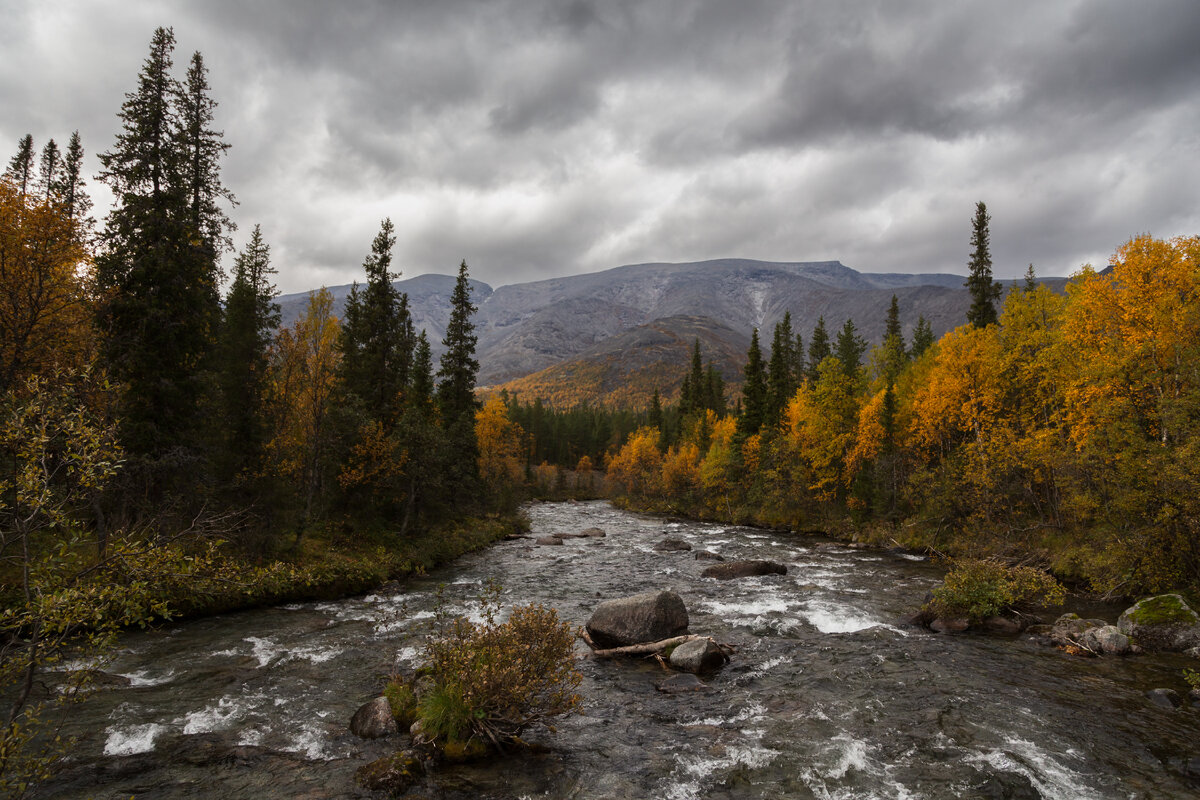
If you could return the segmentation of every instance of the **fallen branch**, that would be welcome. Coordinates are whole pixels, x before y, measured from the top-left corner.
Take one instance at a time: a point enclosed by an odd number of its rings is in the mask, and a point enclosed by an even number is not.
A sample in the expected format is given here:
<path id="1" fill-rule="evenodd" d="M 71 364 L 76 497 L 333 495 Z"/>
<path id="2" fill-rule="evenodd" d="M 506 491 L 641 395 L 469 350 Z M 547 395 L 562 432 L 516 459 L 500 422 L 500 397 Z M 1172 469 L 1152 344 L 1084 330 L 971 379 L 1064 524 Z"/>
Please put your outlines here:
<path id="1" fill-rule="evenodd" d="M 600 658 L 606 658 L 621 655 L 643 655 L 659 653 L 669 647 L 698 639 L 708 639 L 709 637 L 691 634 L 674 637 L 656 642 L 631 645 L 606 649 L 598 649 L 585 632 L 582 637 L 589 646 L 593 648 L 593 656 Z"/>

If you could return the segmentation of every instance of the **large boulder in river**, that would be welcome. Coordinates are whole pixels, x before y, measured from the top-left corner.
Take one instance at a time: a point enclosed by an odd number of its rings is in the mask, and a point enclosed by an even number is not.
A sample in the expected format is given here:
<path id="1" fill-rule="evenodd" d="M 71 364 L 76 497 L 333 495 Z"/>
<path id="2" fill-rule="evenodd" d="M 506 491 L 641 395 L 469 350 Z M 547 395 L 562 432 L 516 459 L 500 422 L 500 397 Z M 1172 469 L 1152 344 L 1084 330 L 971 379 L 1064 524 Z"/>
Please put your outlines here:
<path id="1" fill-rule="evenodd" d="M 744 561 L 734 561 L 716 564 L 707 568 L 701 573 L 701 577 L 709 577 L 723 580 L 772 574 L 787 575 L 787 566 L 773 562 L 762 560 L 746 560 Z"/>
<path id="2" fill-rule="evenodd" d="M 722 666 L 729 660 L 725 653 L 709 638 L 699 638 L 681 644 L 674 648 L 669 657 L 669 662 L 672 667 L 685 672 L 698 673 L 710 672 Z"/>
<path id="3" fill-rule="evenodd" d="M 1078 637 L 1078 643 L 1097 655 L 1125 655 L 1131 651 L 1131 642 L 1128 636 L 1122 633 L 1117 626 L 1109 625 L 1088 628 Z"/>
<path id="4" fill-rule="evenodd" d="M 657 543 L 653 549 L 658 552 L 680 552 L 692 550 L 692 546 L 684 540 L 676 538 L 666 538 Z"/>
<path id="5" fill-rule="evenodd" d="M 391 710 L 390 705 L 386 697 L 380 696 L 360 707 L 353 716 L 350 723 L 350 731 L 359 737 L 372 739 L 386 736 L 400 732 L 399 728 Z"/>
<path id="6" fill-rule="evenodd" d="M 564 544 L 563 539 L 557 535 L 547 535 L 545 536 L 537 537 L 536 544 L 546 546 L 560 546 Z"/>
<path id="7" fill-rule="evenodd" d="M 1117 625 L 1121 632 L 1130 638 L 1134 644 L 1145 650 L 1180 652 L 1200 645 L 1200 616 L 1186 604 L 1179 594 L 1167 594 L 1143 599 L 1122 613 Z"/>
<path id="8" fill-rule="evenodd" d="M 597 606 L 586 625 L 587 632 L 597 646 L 604 648 L 618 647 L 647 642 L 654 642 L 687 633 L 689 622 L 688 614 L 681 597 L 673 591 L 652 591 L 632 596 L 606 601 Z"/>

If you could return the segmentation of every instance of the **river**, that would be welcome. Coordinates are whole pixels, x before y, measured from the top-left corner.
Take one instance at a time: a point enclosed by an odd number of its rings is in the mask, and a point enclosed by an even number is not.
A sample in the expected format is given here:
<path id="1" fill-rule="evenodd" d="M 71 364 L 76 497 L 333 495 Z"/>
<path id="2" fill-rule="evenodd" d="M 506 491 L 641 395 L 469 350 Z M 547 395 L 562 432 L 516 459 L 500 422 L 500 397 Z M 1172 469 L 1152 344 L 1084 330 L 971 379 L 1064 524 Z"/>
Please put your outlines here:
<path id="1" fill-rule="evenodd" d="M 536 546 L 530 539 L 504 542 L 400 588 L 336 602 L 308 603 L 221 616 L 127 635 L 103 671 L 129 684 L 102 689 L 77 711 L 66 731 L 79 741 L 38 796 L 61 798 L 321 798 L 372 797 L 352 784 L 355 769 L 393 749 L 396 740 L 364 741 L 346 732 L 356 706 L 376 695 L 394 663 L 414 663 L 441 585 L 450 607 L 469 614 L 485 580 L 499 581 L 506 606 L 540 601 L 581 626 L 601 599 L 669 587 L 685 598 L 693 630 L 736 645 L 739 651 L 700 694 L 666 695 L 654 689 L 665 673 L 652 661 L 597 661 L 579 644 L 584 711 L 543 737 L 549 751 L 442 769 L 415 793 L 427 798 L 955 798 L 1194 798 L 1200 795 L 1200 707 L 1166 710 L 1147 701 L 1144 691 L 1161 685 L 1183 690 L 1181 657 L 1081 659 L 1019 638 L 979 635 L 939 635 L 895 624 L 940 580 L 941 569 L 910 554 L 847 549 L 822 538 L 636 515 L 598 503 L 532 505 L 533 535 L 601 527 L 606 539 L 569 539 L 563 547 Z M 788 565 L 788 575 L 720 582 L 698 577 L 706 563 L 687 553 L 656 553 L 652 547 L 667 533 L 730 558 L 772 559 Z M 1115 619 L 1120 607 L 1090 607 L 1080 612 Z"/>

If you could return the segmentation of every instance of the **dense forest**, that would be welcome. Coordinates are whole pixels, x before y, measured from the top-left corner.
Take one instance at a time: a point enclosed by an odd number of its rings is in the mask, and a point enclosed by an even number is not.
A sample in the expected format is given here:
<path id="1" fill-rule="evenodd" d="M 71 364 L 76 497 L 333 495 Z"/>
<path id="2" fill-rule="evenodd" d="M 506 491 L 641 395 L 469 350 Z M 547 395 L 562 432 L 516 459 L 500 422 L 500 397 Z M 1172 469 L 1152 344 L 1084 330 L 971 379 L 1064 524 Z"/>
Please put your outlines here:
<path id="1" fill-rule="evenodd" d="M 832 530 L 875 542 L 930 548 L 950 555 L 991 556 L 1043 566 L 1096 590 L 1124 596 L 1171 589 L 1200 590 L 1200 236 L 1160 240 L 1143 234 L 1122 245 L 1103 271 L 1084 266 L 1060 295 L 1038 282 L 1030 265 L 1026 282 L 1006 293 L 992 277 L 986 207 L 980 202 L 973 226 L 970 288 L 974 301 L 966 324 L 935 341 L 921 320 L 906 343 L 895 302 L 888 310 L 885 339 L 869 348 L 849 320 L 832 340 L 821 321 L 805 348 L 785 318 L 777 327 L 766 359 L 755 336 L 749 351 L 739 409 L 730 415 L 687 398 L 679 411 L 679 432 L 661 424 L 641 427 L 606 463 L 614 490 L 634 505 L 729 521 Z"/>
<path id="2" fill-rule="evenodd" d="M 158 29 L 133 90 L 120 108 L 121 133 L 99 158 L 115 203 L 100 225 L 92 217 L 78 133 L 63 152 L 52 139 L 38 151 L 31 135 L 22 138 L 0 181 L 0 455 L 6 465 L 0 482 L 0 786 L 17 792 L 48 769 L 44 751 L 27 746 L 58 709 L 87 687 L 88 670 L 72 671 L 70 690 L 38 701 L 42 676 L 109 646 L 117 629 L 158 618 L 364 590 L 393 576 L 420 570 L 501 536 L 516 523 L 509 473 L 486 469 L 500 457 L 480 452 L 475 426 L 488 424 L 475 396 L 475 341 L 467 264 L 460 264 L 441 363 L 434 365 L 426 333 L 414 330 L 406 296 L 393 287 L 393 223 L 383 220 L 363 262 L 364 282 L 352 290 L 343 319 L 333 317 L 329 292 L 316 290 L 298 321 L 280 329 L 269 243 L 257 224 L 240 252 L 232 253 L 234 195 L 221 179 L 220 162 L 229 145 L 219 130 L 203 57 L 194 53 L 181 80 L 174 71 L 172 30 Z"/>

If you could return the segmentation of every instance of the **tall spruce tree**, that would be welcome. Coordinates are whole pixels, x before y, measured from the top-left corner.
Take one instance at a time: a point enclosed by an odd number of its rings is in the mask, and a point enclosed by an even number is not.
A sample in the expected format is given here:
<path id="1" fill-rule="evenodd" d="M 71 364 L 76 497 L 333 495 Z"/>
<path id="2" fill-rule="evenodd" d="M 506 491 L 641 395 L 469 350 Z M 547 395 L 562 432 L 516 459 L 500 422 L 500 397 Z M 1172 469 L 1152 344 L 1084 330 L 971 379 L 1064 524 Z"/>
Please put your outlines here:
<path id="1" fill-rule="evenodd" d="M 34 146 L 32 134 L 27 134 L 19 140 L 17 152 L 10 161 L 5 173 L 20 188 L 20 192 L 23 196 L 28 193 L 31 183 L 35 177 L 35 163 Z"/>
<path id="2" fill-rule="evenodd" d="M 443 343 L 446 348 L 440 359 L 438 400 L 447 437 L 455 453 L 453 473 L 456 483 L 471 481 L 477 473 L 478 447 L 474 431 L 475 415 L 478 405 L 474 392 L 479 363 L 475 358 L 477 340 L 472 319 L 476 306 L 472 303 L 467 264 L 464 259 L 460 265 L 451 300 L 452 308 Z"/>
<path id="3" fill-rule="evenodd" d="M 834 353 L 841 363 L 846 375 L 852 377 L 856 376 L 862 364 L 862 357 L 867 348 L 867 342 L 857 334 L 857 330 L 852 319 L 847 319 L 843 327 L 838 334 Z"/>
<path id="4" fill-rule="evenodd" d="M 737 421 L 737 431 L 739 435 L 749 436 L 758 432 L 767 421 L 767 394 L 766 373 L 759 344 L 758 329 L 752 331 L 751 343 L 748 352 L 747 364 L 744 368 L 745 381 L 743 385 L 741 413 Z"/>
<path id="5" fill-rule="evenodd" d="M 920 358 L 934 342 L 934 336 L 930 324 L 923 316 L 919 316 L 917 323 L 914 330 L 911 348 L 911 356 L 915 359 Z"/>
<path id="6" fill-rule="evenodd" d="M 269 277 L 277 272 L 270 266 L 269 247 L 262 238 L 260 225 L 256 225 L 249 241 L 235 262 L 233 279 L 227 298 L 221 334 L 221 357 L 219 361 L 219 379 L 223 404 L 222 427 L 225 439 L 222 454 L 225 475 L 241 483 L 258 473 L 268 439 L 268 428 L 265 401 L 269 346 L 280 320 L 280 310 L 274 299 L 278 294 Z"/>
<path id="7" fill-rule="evenodd" d="M 831 344 L 823 316 L 820 316 L 813 331 L 808 348 L 808 376 L 810 381 L 814 383 L 818 380 L 818 369 L 821 362 L 832 354 Z"/>
<path id="8" fill-rule="evenodd" d="M 689 372 L 685 377 L 681 386 L 680 415 L 685 418 L 705 408 L 707 389 L 705 381 L 700 342 L 698 337 L 694 339 Z"/>
<path id="9" fill-rule="evenodd" d="M 802 333 L 798 331 L 795 334 L 795 338 L 792 349 L 793 360 L 790 366 L 794 386 L 799 387 L 804 381 L 806 374 L 806 363 L 804 343 Z"/>
<path id="10" fill-rule="evenodd" d="M 790 312 L 785 312 L 784 318 L 775 326 L 768 367 L 768 384 L 766 418 L 767 424 L 775 424 L 780 420 L 783 410 L 794 393 L 796 388 L 793 371 L 795 342 L 791 325 Z"/>
<path id="11" fill-rule="evenodd" d="M 884 369 L 889 381 L 894 381 L 906 364 L 909 356 L 903 339 L 898 306 L 898 297 L 894 294 L 890 304 L 885 324 L 885 332 L 882 344 L 883 352 Z"/>
<path id="12" fill-rule="evenodd" d="M 91 224 L 88 215 L 92 207 L 92 202 L 85 189 L 85 181 L 83 175 L 83 159 L 84 153 L 78 130 L 72 133 L 64 156 L 63 167 L 56 194 L 64 206 L 69 217 L 84 222 L 86 228 Z"/>
<path id="13" fill-rule="evenodd" d="M 973 249 L 968 265 L 969 273 L 965 286 L 969 289 L 972 299 L 972 304 L 967 313 L 968 322 L 978 329 L 997 322 L 996 301 L 1001 297 L 1002 285 L 993 279 L 989 239 L 989 227 L 990 217 L 987 212 L 985 203 L 980 200 L 977 204 L 973 224 L 971 242 Z"/>
<path id="14" fill-rule="evenodd" d="M 216 260 L 221 252 L 232 249 L 230 233 L 237 228 L 221 208 L 221 200 L 236 206 L 234 195 L 220 182 L 220 160 L 231 145 L 223 141 L 223 132 L 212 129 L 217 104 L 211 97 L 206 68 L 201 53 L 195 52 L 191 58 L 185 83 L 178 87 L 177 103 L 179 120 L 176 136 L 182 163 L 181 174 L 187 198 L 191 227 L 201 235 L 206 257 Z"/>
<path id="15" fill-rule="evenodd" d="M 715 366 L 710 361 L 705 370 L 705 408 L 712 410 L 718 418 L 726 415 L 725 385 L 722 376 Z"/>
<path id="16" fill-rule="evenodd" d="M 39 169 L 37 179 L 37 187 L 45 201 L 57 200 L 57 192 L 62 164 L 62 156 L 58 146 L 54 139 L 50 139 L 43 148 L 39 162 Z"/>
<path id="17" fill-rule="evenodd" d="M 128 94 L 119 114 L 123 126 L 112 149 L 100 155 L 103 170 L 99 178 L 110 186 L 116 198 L 103 234 L 103 250 L 96 263 L 96 278 L 105 299 L 98 317 L 104 334 L 104 354 L 112 372 L 124 388 L 120 406 L 123 443 L 130 454 L 157 457 L 179 449 L 196 456 L 202 420 L 200 410 L 206 392 L 219 312 L 216 265 L 197 245 L 200 234 L 192 225 L 182 171 L 183 156 L 178 147 L 178 84 L 171 75 L 174 35 L 168 27 L 156 31 L 134 92 Z"/>
<path id="18" fill-rule="evenodd" d="M 367 283 L 361 288 L 355 283 L 346 302 L 341 336 L 339 344 L 342 354 L 341 370 L 343 387 L 365 417 L 390 429 L 396 422 L 401 412 L 404 391 L 409 380 L 415 338 L 406 294 L 399 292 L 393 283 L 398 274 L 391 271 L 392 251 L 395 241 L 393 222 L 388 218 L 381 221 L 380 230 L 373 239 L 370 252 L 363 263 Z"/>

